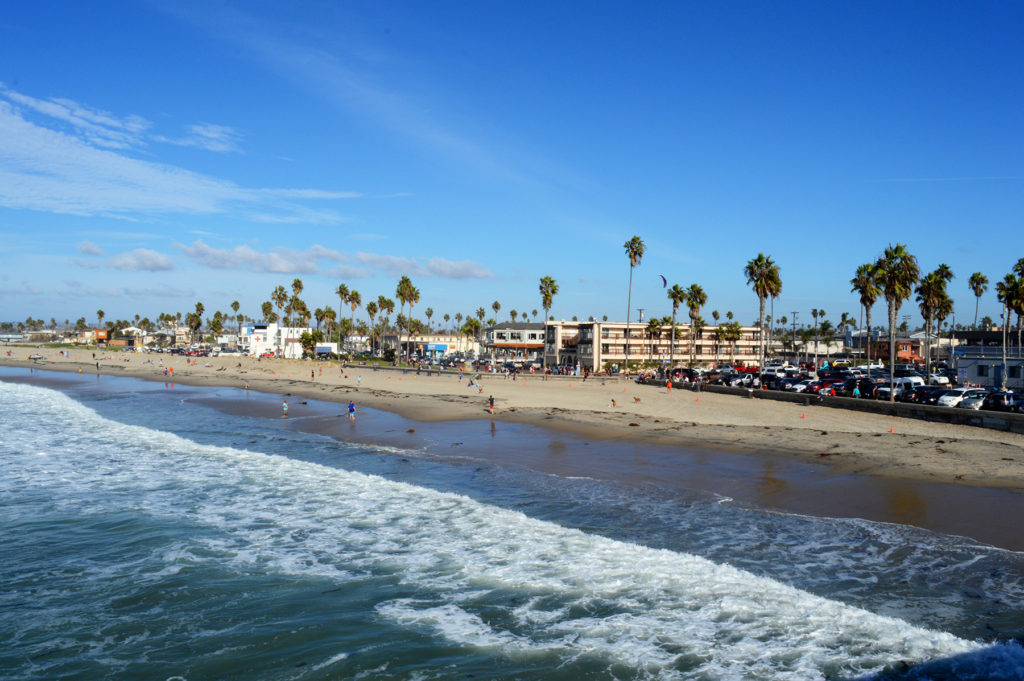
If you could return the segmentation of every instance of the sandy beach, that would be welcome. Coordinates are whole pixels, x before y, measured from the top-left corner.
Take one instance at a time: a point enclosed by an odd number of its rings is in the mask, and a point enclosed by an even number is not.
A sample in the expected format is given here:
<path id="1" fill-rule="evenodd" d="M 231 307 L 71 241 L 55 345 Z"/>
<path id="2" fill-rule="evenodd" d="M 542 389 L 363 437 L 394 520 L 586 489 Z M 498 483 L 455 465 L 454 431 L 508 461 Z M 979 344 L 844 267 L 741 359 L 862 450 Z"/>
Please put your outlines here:
<path id="1" fill-rule="evenodd" d="M 1024 436 L 1014 433 L 828 408 L 640 385 L 620 379 L 548 379 L 526 373 L 515 382 L 500 375 L 483 374 L 479 386 L 469 387 L 472 374 L 447 373 L 442 375 L 368 367 L 342 368 L 341 364 L 237 357 L 188 358 L 176 355 L 102 351 L 70 350 L 62 357 L 60 349 L 20 347 L 4 349 L 0 364 L 88 374 L 101 373 L 192 385 L 226 386 L 345 403 L 391 411 L 421 422 L 490 418 L 487 398 L 495 397 L 494 419 L 532 424 L 573 432 L 597 440 L 627 440 L 657 445 L 696 447 L 753 454 L 783 455 L 799 461 L 823 463 L 835 472 L 1010 490 L 1024 490 Z M 26 359 L 33 353 L 43 355 L 43 366 Z"/>

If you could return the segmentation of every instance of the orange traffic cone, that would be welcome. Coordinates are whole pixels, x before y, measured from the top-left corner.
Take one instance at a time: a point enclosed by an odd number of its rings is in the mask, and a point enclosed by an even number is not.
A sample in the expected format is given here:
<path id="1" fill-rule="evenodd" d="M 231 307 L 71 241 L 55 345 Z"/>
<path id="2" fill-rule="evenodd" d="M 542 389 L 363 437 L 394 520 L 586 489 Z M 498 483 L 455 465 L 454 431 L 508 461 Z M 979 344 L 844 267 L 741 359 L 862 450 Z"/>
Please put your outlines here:
<path id="1" fill-rule="evenodd" d="M 893 434 L 894 434 L 894 427 L 892 426 L 890 426 L 890 433 Z"/>
<path id="2" fill-rule="evenodd" d="M 806 415 L 803 411 L 801 417 L 802 419 L 806 419 Z"/>

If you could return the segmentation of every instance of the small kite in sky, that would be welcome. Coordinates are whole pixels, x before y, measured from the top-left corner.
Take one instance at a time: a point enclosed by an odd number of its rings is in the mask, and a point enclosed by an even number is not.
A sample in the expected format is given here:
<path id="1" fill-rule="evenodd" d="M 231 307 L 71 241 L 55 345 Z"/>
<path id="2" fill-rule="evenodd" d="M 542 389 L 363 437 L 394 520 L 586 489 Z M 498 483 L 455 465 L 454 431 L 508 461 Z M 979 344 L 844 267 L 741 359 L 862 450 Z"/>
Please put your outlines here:
<path id="1" fill-rule="evenodd" d="M 667 280 L 665 276 L 663 275 L 659 275 L 662 280 L 663 284 L 663 288 L 667 287 Z"/>

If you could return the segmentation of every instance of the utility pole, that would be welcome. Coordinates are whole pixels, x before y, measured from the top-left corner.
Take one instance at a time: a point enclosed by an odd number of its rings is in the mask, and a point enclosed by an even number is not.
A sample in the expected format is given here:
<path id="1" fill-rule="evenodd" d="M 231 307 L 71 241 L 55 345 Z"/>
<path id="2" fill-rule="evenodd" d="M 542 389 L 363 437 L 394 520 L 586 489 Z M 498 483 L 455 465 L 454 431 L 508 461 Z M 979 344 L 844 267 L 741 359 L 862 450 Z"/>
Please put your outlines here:
<path id="1" fill-rule="evenodd" d="M 796 333 L 797 319 L 798 311 L 792 311 L 792 324 L 793 328 L 792 335 L 793 350 L 794 354 L 794 359 L 798 359 L 798 354 L 796 348 Z"/>

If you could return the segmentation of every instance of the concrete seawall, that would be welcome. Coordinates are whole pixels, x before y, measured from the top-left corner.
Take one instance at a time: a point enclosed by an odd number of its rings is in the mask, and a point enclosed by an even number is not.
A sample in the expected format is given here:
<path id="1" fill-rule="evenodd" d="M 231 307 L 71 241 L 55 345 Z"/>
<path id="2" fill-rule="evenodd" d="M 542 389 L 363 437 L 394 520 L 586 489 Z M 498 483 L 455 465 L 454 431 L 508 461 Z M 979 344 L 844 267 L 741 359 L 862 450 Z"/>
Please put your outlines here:
<path id="1" fill-rule="evenodd" d="M 702 387 L 707 392 L 744 396 L 754 399 L 767 399 L 804 405 L 853 410 L 878 414 L 960 425 L 967 425 L 1024 434 L 1024 414 L 974 410 L 938 406 L 843 397 L 821 397 L 781 391 L 755 390 L 712 385 Z"/>

